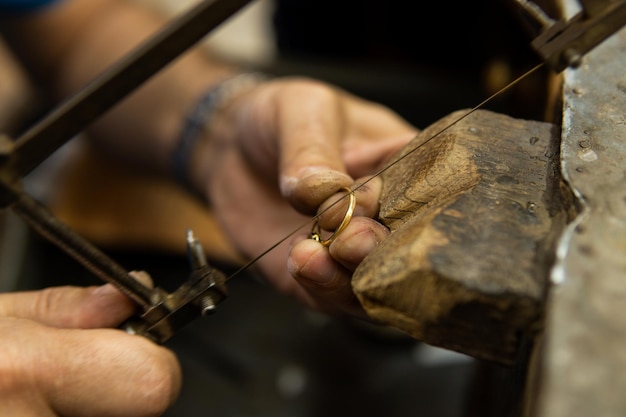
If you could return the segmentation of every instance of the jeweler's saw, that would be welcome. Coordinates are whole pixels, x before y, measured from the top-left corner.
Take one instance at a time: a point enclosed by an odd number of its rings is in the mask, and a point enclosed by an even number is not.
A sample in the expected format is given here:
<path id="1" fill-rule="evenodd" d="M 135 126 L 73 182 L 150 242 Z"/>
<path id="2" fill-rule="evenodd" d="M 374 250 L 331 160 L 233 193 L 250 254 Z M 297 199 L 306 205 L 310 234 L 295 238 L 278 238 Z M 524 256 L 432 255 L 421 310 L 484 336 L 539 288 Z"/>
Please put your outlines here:
<path id="1" fill-rule="evenodd" d="M 0 135 L 0 201 L 2 207 L 13 209 L 40 233 L 63 249 L 102 279 L 115 285 L 140 305 L 144 311 L 133 323 L 132 330 L 160 343 L 165 341 L 191 320 L 213 309 L 226 295 L 226 276 L 208 266 L 200 254 L 202 250 L 192 234 L 187 235 L 192 267 L 190 278 L 171 294 L 159 288 L 148 288 L 133 278 L 119 265 L 55 218 L 49 211 L 26 194 L 21 187 L 21 179 L 55 151 L 144 82 L 199 41 L 212 30 L 249 3 L 252 0 L 206 0 L 174 20 L 161 31 L 114 65 L 100 77 L 80 91 L 15 140 Z M 582 11 L 570 20 L 555 20 L 545 15 L 541 9 L 529 1 L 515 0 L 528 17 L 537 24 L 539 32 L 532 45 L 544 62 L 558 72 L 569 66 L 578 65 L 585 54 L 626 24 L 626 1 L 594 0 L 581 0 Z"/>

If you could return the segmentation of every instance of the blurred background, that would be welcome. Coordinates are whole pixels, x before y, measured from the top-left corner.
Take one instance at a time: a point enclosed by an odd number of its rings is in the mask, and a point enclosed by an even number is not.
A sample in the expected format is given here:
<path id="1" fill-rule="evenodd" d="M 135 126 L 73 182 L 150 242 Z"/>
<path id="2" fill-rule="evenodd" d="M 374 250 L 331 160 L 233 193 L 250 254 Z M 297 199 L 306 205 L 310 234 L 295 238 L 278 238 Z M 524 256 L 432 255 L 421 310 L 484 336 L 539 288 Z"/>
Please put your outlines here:
<path id="1" fill-rule="evenodd" d="M 333 416 L 390 417 L 480 417 L 517 415 L 523 381 L 522 372 L 423 344 L 395 331 L 348 320 L 339 320 L 306 310 L 291 299 L 278 295 L 250 272 L 229 282 L 230 295 L 214 315 L 197 320 L 166 344 L 176 352 L 183 366 L 184 384 L 180 399 L 165 416 L 189 417 L 282 416 L 305 417 Z M 526 69 L 534 61 L 522 31 L 511 30 L 511 20 L 489 1 L 462 2 L 452 14 L 447 3 L 392 2 L 319 0 L 257 0 L 216 31 L 203 43 L 213 52 L 244 67 L 278 76 L 289 74 L 305 75 L 331 82 L 365 98 L 386 104 L 421 128 L 457 109 L 473 107 Z M 101 283 L 72 259 L 36 235 L 11 212 L 0 212 L 0 290 L 9 291 L 57 285 L 85 285 Z M 148 270 L 159 286 L 172 291 L 186 278 L 189 269 L 185 255 L 166 247 L 117 245 L 111 240 L 96 243 L 126 268 Z M 0 81 L 0 129 L 12 131 L 17 122 L 33 120 L 41 103 L 36 92 L 0 43 Z M 55 173 L 66 165 L 79 138 L 61 149 L 26 179 L 25 189 L 43 202 L 53 201 L 62 184 Z M 535 94 L 542 79 L 531 79 L 526 86 L 487 107 L 521 117 L 542 118 L 544 94 Z M 190 7 L 195 0 L 136 0 L 172 17 Z M 117 229 L 127 229 L 134 220 L 114 220 Z M 228 272 L 232 265 L 213 265 Z M 172 213 L 172 220 L 185 215 Z"/>

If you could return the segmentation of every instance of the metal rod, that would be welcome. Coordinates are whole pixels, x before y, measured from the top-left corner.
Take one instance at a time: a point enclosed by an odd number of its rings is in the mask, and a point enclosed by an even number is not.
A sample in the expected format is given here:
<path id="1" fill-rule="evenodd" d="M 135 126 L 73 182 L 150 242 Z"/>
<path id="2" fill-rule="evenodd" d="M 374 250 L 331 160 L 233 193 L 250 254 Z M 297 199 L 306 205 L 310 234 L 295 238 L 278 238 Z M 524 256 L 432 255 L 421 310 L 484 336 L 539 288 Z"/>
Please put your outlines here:
<path id="1" fill-rule="evenodd" d="M 63 223 L 57 219 L 41 204 L 25 193 L 21 193 L 17 198 L 12 207 L 15 213 L 27 222 L 41 235 L 65 251 L 100 278 L 115 285 L 118 289 L 135 301 L 145 309 L 155 305 L 159 300 L 159 293 L 136 280 L 122 267 L 89 242 L 80 236 Z"/>
<path id="2" fill-rule="evenodd" d="M 14 168 L 18 176 L 23 177 L 65 143 L 83 130 L 92 122 L 107 111 L 136 88 L 200 40 L 207 34 L 234 14 L 252 0 L 205 0 L 180 17 L 175 19 L 163 29 L 115 64 L 99 77 L 61 105 L 16 140 Z"/>
<path id="3" fill-rule="evenodd" d="M 543 30 L 554 24 L 554 20 L 550 17 L 535 3 L 531 1 L 525 0 L 514 0 L 517 5 L 526 13 L 526 15 L 533 19 L 534 22 L 538 24 L 541 28 Z"/>

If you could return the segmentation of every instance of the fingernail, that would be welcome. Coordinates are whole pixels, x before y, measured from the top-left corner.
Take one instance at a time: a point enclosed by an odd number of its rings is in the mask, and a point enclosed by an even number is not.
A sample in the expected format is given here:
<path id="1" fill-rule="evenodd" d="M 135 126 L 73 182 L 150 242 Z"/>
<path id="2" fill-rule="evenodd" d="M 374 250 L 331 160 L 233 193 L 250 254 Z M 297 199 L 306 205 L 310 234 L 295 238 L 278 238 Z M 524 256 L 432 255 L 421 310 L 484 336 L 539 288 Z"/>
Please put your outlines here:
<path id="1" fill-rule="evenodd" d="M 297 184 L 298 180 L 296 177 L 290 176 L 283 176 L 280 181 L 280 185 L 281 193 L 284 197 L 288 198 L 291 195 Z"/>
<path id="2" fill-rule="evenodd" d="M 134 279 L 138 281 L 145 286 L 152 288 L 153 284 L 151 276 L 145 271 L 139 270 L 129 271 L 129 275 L 131 275 Z"/>
<path id="3" fill-rule="evenodd" d="M 342 263 L 349 264 L 355 269 L 363 260 L 367 256 L 378 247 L 384 238 L 380 236 L 373 230 L 365 230 L 344 241 L 339 255 L 342 259 Z"/>
<path id="4" fill-rule="evenodd" d="M 346 174 L 335 169 L 330 168 L 326 166 L 310 166 L 300 170 L 297 177 L 293 176 L 285 176 L 281 178 L 280 186 L 283 196 L 288 197 L 292 194 L 298 183 L 309 180 L 313 177 L 319 182 L 336 184 L 337 183 L 352 182 L 352 179 Z"/>
<path id="5" fill-rule="evenodd" d="M 324 267 L 319 268 L 316 275 L 314 279 L 310 279 L 310 281 L 319 285 L 327 285 L 336 280 L 339 270 L 339 268 L 334 264 L 329 264 Z"/>
<path id="6" fill-rule="evenodd" d="M 303 282 L 304 281 L 316 285 L 327 285 L 336 279 L 339 270 L 337 266 L 331 263 L 319 265 L 315 270 L 313 278 L 310 274 L 306 274 L 303 272 L 307 270 L 306 264 L 305 266 L 296 264 L 290 257 L 287 262 L 288 266 L 288 270 L 291 275 L 295 277 L 297 281 Z"/>
<path id="7" fill-rule="evenodd" d="M 94 289 L 93 294 L 99 296 L 109 296 L 119 292 L 112 284 L 108 283 L 103 285 L 102 285 Z"/>

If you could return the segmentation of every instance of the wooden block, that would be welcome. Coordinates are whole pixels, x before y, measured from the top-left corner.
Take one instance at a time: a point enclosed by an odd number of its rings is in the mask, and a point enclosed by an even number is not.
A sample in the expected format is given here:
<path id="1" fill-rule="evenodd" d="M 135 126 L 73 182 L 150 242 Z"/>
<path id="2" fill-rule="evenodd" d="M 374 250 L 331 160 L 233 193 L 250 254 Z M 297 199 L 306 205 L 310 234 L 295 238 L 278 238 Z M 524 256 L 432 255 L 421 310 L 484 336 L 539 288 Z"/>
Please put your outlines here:
<path id="1" fill-rule="evenodd" d="M 454 125 L 445 128 L 468 111 L 455 112 L 427 128 L 399 154 L 403 159 L 385 172 L 380 217 L 393 233 L 358 267 L 353 278 L 353 287 L 363 306 L 373 319 L 397 328 L 426 343 L 502 363 L 516 362 L 523 341 L 541 321 L 552 254 L 552 239 L 562 227 L 563 214 L 558 175 L 558 129 L 550 123 L 522 120 L 484 110 L 478 110 Z"/>

